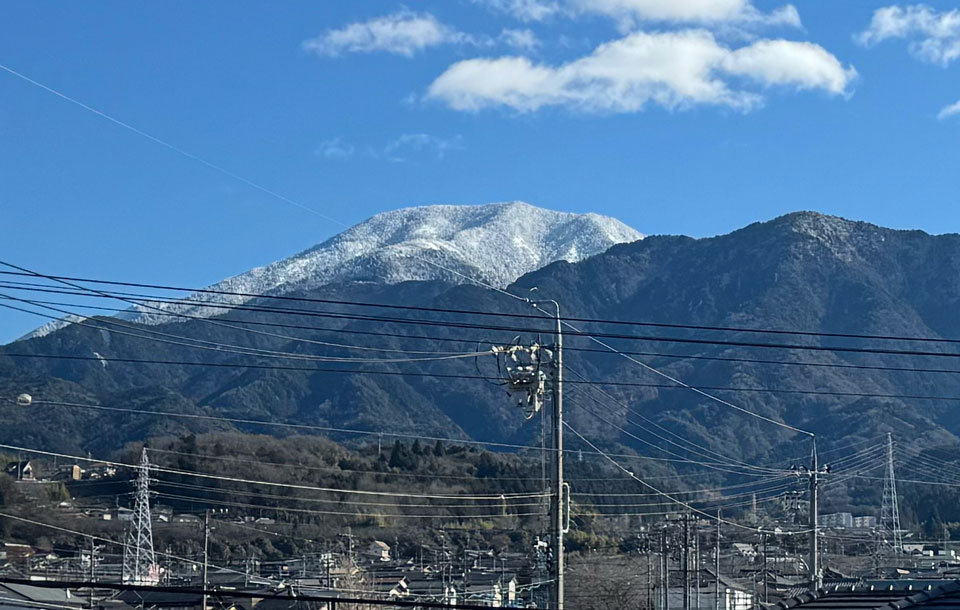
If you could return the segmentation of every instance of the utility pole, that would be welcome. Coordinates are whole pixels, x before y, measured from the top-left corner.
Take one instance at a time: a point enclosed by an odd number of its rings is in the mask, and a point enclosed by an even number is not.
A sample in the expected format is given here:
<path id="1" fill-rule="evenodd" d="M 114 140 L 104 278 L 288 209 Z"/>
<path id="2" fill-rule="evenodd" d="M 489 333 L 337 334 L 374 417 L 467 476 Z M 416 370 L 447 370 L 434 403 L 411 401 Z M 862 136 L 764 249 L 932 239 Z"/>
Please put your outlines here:
<path id="1" fill-rule="evenodd" d="M 681 567 L 683 587 L 683 591 L 682 610 L 690 610 L 689 563 L 689 515 L 684 514 L 683 519 L 681 555 Z"/>
<path id="2" fill-rule="evenodd" d="M 715 597 L 714 610 L 720 610 L 720 558 L 721 536 L 721 516 L 720 509 L 718 509 L 717 514 L 716 542 L 715 551 Z"/>
<path id="3" fill-rule="evenodd" d="M 554 550 L 555 566 L 555 603 L 557 610 L 564 610 L 564 519 L 563 510 L 564 500 L 563 496 L 564 484 L 563 461 L 563 399 L 562 375 L 563 371 L 562 356 L 562 324 L 560 316 L 560 307 L 558 303 L 553 301 L 556 308 L 556 339 L 554 359 L 553 391 L 554 397 L 554 427 L 555 472 L 554 480 L 556 497 L 554 507 L 554 538 L 555 546 Z"/>
<path id="4" fill-rule="evenodd" d="M 694 533 L 694 568 L 695 588 L 696 595 L 695 606 L 695 610 L 700 610 L 701 585 L 700 580 L 700 541 L 699 530 L 695 528 Z"/>
<path id="5" fill-rule="evenodd" d="M 822 585 L 822 578 L 820 566 L 819 539 L 818 514 L 818 478 L 820 474 L 826 474 L 830 472 L 829 467 L 825 466 L 821 467 L 818 462 L 816 439 L 814 436 L 810 468 L 802 466 L 794 468 L 798 476 L 807 476 L 809 481 L 809 524 L 810 528 L 809 541 L 809 553 L 808 564 L 811 589 L 816 590 L 820 589 Z"/>
<path id="6" fill-rule="evenodd" d="M 209 509 L 206 509 L 204 515 L 204 525 L 203 559 L 202 580 L 202 586 L 203 590 L 202 599 L 202 610 L 207 610 L 208 606 L 208 597 L 206 592 L 208 587 L 208 549 L 210 528 L 209 527 Z"/>
<path id="7" fill-rule="evenodd" d="M 661 530 L 661 551 L 660 556 L 661 562 L 661 586 L 662 604 L 661 608 L 664 610 L 669 610 L 670 606 L 669 593 L 670 578 L 669 577 L 669 566 L 667 554 L 667 535 L 666 530 Z"/>
<path id="8" fill-rule="evenodd" d="M 95 558 L 96 550 L 94 538 L 91 536 L 89 539 L 90 549 L 89 551 L 90 555 L 89 588 L 89 603 L 91 610 L 94 608 L 94 589 L 93 585 L 95 578 Z"/>
<path id="9" fill-rule="evenodd" d="M 809 481 L 810 497 L 809 517 L 810 527 L 810 572 L 811 588 L 818 591 L 821 587 L 821 578 L 819 560 L 818 512 L 818 475 L 819 467 L 816 446 L 816 441 L 814 437 Z"/>
<path id="10" fill-rule="evenodd" d="M 525 409 L 527 419 L 532 418 L 542 407 L 547 376 L 542 369 L 548 362 L 553 374 L 550 376 L 553 399 L 552 419 L 553 429 L 551 445 L 554 460 L 551 480 L 549 522 L 553 578 L 550 605 L 557 610 L 564 610 L 565 559 L 564 554 L 565 514 L 564 507 L 566 500 L 564 476 L 562 322 L 559 302 L 552 300 L 535 301 L 526 298 L 526 302 L 541 312 L 540 303 L 551 303 L 555 308 L 555 342 L 552 353 L 536 344 L 525 346 L 517 344 L 506 346 L 494 346 L 492 351 L 504 358 L 508 393 L 519 396 L 519 405 Z"/>
<path id="11" fill-rule="evenodd" d="M 762 541 L 763 563 L 763 594 L 764 604 L 768 604 L 768 565 L 767 542 L 767 536 L 766 532 L 761 532 Z"/>

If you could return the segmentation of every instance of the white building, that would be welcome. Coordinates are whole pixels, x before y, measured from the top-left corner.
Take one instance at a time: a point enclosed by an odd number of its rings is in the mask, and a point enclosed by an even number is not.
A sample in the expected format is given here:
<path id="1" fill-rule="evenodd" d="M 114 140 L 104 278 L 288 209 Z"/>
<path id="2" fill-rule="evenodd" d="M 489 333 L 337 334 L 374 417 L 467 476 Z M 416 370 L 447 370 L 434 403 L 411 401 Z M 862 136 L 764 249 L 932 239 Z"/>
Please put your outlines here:
<path id="1" fill-rule="evenodd" d="M 834 513 L 819 516 L 819 522 L 821 527 L 839 529 L 843 529 L 852 528 L 854 525 L 854 519 L 852 514 L 847 512 L 842 512 L 838 513 Z"/>

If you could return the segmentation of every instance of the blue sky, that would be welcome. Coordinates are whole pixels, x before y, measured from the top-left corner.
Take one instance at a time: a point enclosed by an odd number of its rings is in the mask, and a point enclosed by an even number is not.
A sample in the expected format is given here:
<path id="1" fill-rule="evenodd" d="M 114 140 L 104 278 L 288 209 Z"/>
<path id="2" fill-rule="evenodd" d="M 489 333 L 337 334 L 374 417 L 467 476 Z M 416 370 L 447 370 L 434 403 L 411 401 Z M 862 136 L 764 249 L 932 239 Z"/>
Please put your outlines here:
<path id="1" fill-rule="evenodd" d="M 523 200 L 548 208 L 613 215 L 645 233 L 717 234 L 798 209 L 811 209 L 899 228 L 960 233 L 960 1 L 942 1 L 930 6 L 860 1 L 799 3 L 734 0 L 446 0 L 400 3 L 369 0 L 364 2 L 191 2 L 11 3 L 0 21 L 0 64 L 349 226 L 377 212 L 412 205 Z M 295 253 L 338 232 L 344 226 L 297 208 L 131 132 L 26 81 L 0 70 L 0 206 L 3 231 L 1 258 L 46 272 L 200 286 Z M 0 341 L 12 339 L 43 321 L 23 314 L 0 313 Z"/>

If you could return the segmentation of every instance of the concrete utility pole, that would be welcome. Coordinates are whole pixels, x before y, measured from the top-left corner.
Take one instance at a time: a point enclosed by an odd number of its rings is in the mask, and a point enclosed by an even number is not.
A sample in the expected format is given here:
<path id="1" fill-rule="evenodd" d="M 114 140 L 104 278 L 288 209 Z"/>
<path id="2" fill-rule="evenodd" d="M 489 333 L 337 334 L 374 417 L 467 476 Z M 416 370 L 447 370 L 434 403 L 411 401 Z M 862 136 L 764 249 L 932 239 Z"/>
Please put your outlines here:
<path id="1" fill-rule="evenodd" d="M 689 515 L 684 514 L 683 519 L 681 557 L 681 564 L 683 587 L 683 595 L 682 606 L 683 610 L 690 610 L 689 564 Z"/>
<path id="2" fill-rule="evenodd" d="M 204 515 L 204 521 L 203 525 L 204 529 L 203 558 L 202 581 L 203 581 L 202 610 L 208 610 L 208 597 L 206 592 L 208 587 L 208 549 L 210 528 L 209 527 L 209 509 L 206 509 Z"/>
<path id="3" fill-rule="evenodd" d="M 819 465 L 815 437 L 813 437 L 811 464 L 809 468 L 802 466 L 794 468 L 799 476 L 807 476 L 809 481 L 809 506 L 810 548 L 808 562 L 810 582 L 810 587 L 815 590 L 820 589 L 822 585 L 822 577 L 820 563 L 818 513 L 818 481 L 819 475 L 829 473 L 829 467 Z"/>
<path id="4" fill-rule="evenodd" d="M 661 551 L 660 555 L 661 561 L 661 573 L 662 579 L 661 583 L 662 601 L 662 610 L 669 610 L 670 606 L 669 593 L 670 578 L 669 577 L 669 566 L 667 554 L 667 534 L 666 530 L 661 530 Z"/>
<path id="5" fill-rule="evenodd" d="M 714 605 L 716 610 L 720 610 L 720 558 L 721 536 L 721 514 L 718 508 L 717 515 L 716 542 L 715 551 L 715 601 Z"/>
<path id="6" fill-rule="evenodd" d="M 519 396 L 519 405 L 525 409 L 527 419 L 532 418 L 542 407 L 547 375 L 542 370 L 548 357 L 552 373 L 550 377 L 553 400 L 552 420 L 553 430 L 551 445 L 554 460 L 551 475 L 550 530 L 553 576 L 550 605 L 557 610 L 564 610 L 564 574 L 565 570 L 564 537 L 566 526 L 564 506 L 567 501 L 564 478 L 562 323 L 559 303 L 553 300 L 535 301 L 527 298 L 526 302 L 541 312 L 540 303 L 551 303 L 555 308 L 555 341 L 552 354 L 538 345 L 524 346 L 517 344 L 506 346 L 494 346 L 493 351 L 504 358 L 508 393 Z"/>
<path id="7" fill-rule="evenodd" d="M 764 604 L 768 604 L 768 565 L 767 542 L 767 536 L 766 532 L 761 533 L 762 540 L 763 562 L 763 596 Z"/>
<path id="8" fill-rule="evenodd" d="M 810 497 L 809 517 L 810 527 L 810 557 L 809 562 L 811 586 L 814 590 L 819 590 L 822 584 L 819 561 L 818 503 L 818 476 L 819 468 L 815 437 L 814 437 L 809 481 Z"/>
<path id="9" fill-rule="evenodd" d="M 555 491 L 555 502 L 553 508 L 554 550 L 555 572 L 555 607 L 559 610 L 564 610 L 564 514 L 563 429 L 563 396 L 562 377 L 563 373 L 562 352 L 562 322 L 560 316 L 560 305 L 555 301 L 551 301 L 556 307 L 555 329 L 556 339 L 554 358 L 553 392 L 554 398 L 553 402 L 555 467 L 554 477 Z"/>

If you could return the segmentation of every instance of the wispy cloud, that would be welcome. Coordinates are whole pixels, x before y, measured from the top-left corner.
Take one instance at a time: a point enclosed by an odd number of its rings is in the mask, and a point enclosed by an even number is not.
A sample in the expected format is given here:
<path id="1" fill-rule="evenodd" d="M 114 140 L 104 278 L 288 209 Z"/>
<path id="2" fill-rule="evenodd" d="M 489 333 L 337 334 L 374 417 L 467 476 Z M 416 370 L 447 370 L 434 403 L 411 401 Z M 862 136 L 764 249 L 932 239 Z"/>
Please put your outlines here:
<path id="1" fill-rule="evenodd" d="M 943 120 L 948 118 L 960 116 L 960 99 L 958 101 L 941 109 L 937 116 L 938 116 L 938 119 Z"/>
<path id="2" fill-rule="evenodd" d="M 338 160 L 347 159 L 353 156 L 356 150 L 354 146 L 343 142 L 341 137 L 337 137 L 323 141 L 319 144 L 315 150 L 317 155 L 330 160 Z"/>
<path id="3" fill-rule="evenodd" d="M 443 159 L 449 152 L 464 149 L 462 137 L 444 138 L 424 133 L 407 133 L 400 136 L 386 145 L 383 150 L 385 158 L 391 161 L 398 162 L 407 160 L 412 155 L 429 155 L 439 160 Z"/>
<path id="4" fill-rule="evenodd" d="M 460 135 L 447 138 L 425 133 L 404 133 L 380 146 L 363 145 L 359 147 L 344 141 L 342 137 L 331 138 L 320 143 L 315 150 L 316 155 L 330 161 L 339 161 L 355 158 L 379 159 L 394 162 L 403 162 L 419 157 L 428 157 L 440 161 L 451 152 L 465 149 L 463 139 Z"/>
<path id="5" fill-rule="evenodd" d="M 470 37 L 440 22 L 432 14 L 401 11 L 390 15 L 374 18 L 366 21 L 352 23 L 338 29 L 331 29 L 312 39 L 307 40 L 302 43 L 304 49 L 322 56 L 337 56 L 347 53 L 359 53 L 386 52 L 411 57 L 427 48 L 443 44 L 466 42 Z"/>
<path id="6" fill-rule="evenodd" d="M 540 41 L 530 29 L 503 29 L 498 36 L 468 34 L 442 23 L 429 13 L 415 13 L 408 11 L 401 11 L 393 14 L 350 24 L 338 29 L 330 29 L 316 37 L 303 42 L 302 47 L 309 52 L 326 57 L 335 57 L 348 53 L 365 53 L 382 52 L 411 57 L 429 48 L 444 45 L 460 45 L 481 48 L 491 48 L 499 45 L 522 50 L 532 50 L 540 45 Z"/>
<path id="7" fill-rule="evenodd" d="M 503 29 L 498 39 L 507 46 L 513 48 L 526 51 L 531 51 L 541 46 L 541 42 L 533 31 L 529 29 Z"/>
<path id="8" fill-rule="evenodd" d="M 540 21 L 559 15 L 575 18 L 580 15 L 593 14 L 609 17 L 620 23 L 623 28 L 630 29 L 643 22 L 666 22 L 670 23 L 783 25 L 797 27 L 801 25 L 798 11 L 791 5 L 786 5 L 769 12 L 760 11 L 750 0 L 473 0 L 497 11 L 506 13 L 521 21 Z"/>
<path id="9" fill-rule="evenodd" d="M 835 95 L 846 95 L 857 73 L 817 44 L 782 40 L 760 40 L 736 49 L 722 45 L 709 31 L 697 29 L 658 33 L 637 32 L 599 46 L 590 55 L 559 65 L 538 64 L 525 57 L 513 56 L 465 60 L 453 64 L 428 87 L 427 97 L 444 103 L 453 109 L 469 111 L 501 107 L 527 113 L 548 106 L 560 106 L 587 112 L 637 112 L 651 103 L 672 109 L 701 105 L 725 106 L 747 111 L 761 104 L 764 98 L 758 90 L 774 86 L 819 90 Z"/>
<path id="10" fill-rule="evenodd" d="M 908 41 L 908 50 L 915 58 L 945 67 L 960 57 L 960 9 L 939 12 L 927 5 L 918 4 L 902 6 L 893 5 L 875 10 L 868 28 L 855 36 L 855 40 L 865 46 L 870 47 L 890 39 L 903 39 Z"/>
<path id="11" fill-rule="evenodd" d="M 555 0 L 474 0 L 474 2 L 485 5 L 496 11 L 508 14 L 523 22 L 542 21 L 557 14 L 561 11 L 560 3 Z"/>

